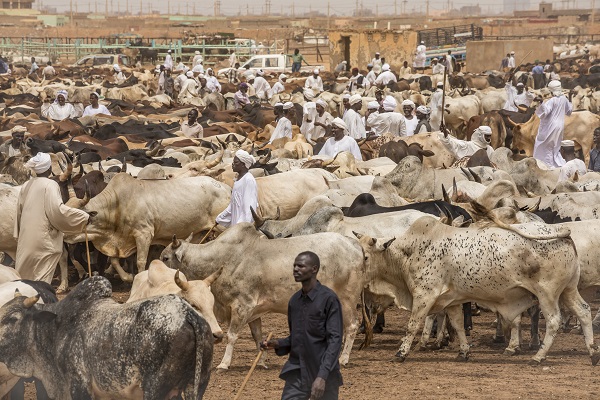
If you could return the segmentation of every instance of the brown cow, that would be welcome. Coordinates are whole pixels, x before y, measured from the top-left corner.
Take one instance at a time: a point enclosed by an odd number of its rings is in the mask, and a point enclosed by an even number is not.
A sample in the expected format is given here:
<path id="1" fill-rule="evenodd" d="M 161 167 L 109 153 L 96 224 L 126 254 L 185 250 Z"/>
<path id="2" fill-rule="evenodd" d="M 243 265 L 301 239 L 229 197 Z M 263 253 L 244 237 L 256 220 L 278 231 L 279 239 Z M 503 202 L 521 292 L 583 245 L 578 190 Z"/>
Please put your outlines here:
<path id="1" fill-rule="evenodd" d="M 379 157 L 387 157 L 397 163 L 401 160 L 408 156 L 416 156 L 422 161 L 424 157 L 430 157 L 435 154 L 431 151 L 423 149 L 422 145 L 416 143 L 412 143 L 408 146 L 405 142 L 401 141 L 396 142 L 392 141 L 382 145 L 379 152 Z"/>
<path id="2" fill-rule="evenodd" d="M 492 130 L 492 136 L 490 144 L 494 149 L 505 146 L 509 146 L 506 142 L 507 136 L 507 131 L 502 115 L 500 115 L 498 111 L 492 111 L 481 115 L 471 117 L 467 123 L 466 132 L 466 140 L 470 140 L 474 130 L 482 126 L 489 126 Z"/>

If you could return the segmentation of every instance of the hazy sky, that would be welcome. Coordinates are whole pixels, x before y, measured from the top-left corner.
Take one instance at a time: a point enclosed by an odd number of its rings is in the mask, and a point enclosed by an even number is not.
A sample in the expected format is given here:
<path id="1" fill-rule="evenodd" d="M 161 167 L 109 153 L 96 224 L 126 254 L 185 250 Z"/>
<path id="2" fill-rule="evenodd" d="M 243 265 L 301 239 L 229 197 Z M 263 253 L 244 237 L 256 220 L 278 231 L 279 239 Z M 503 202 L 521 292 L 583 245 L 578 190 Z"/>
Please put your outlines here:
<path id="1" fill-rule="evenodd" d="M 504 5 L 504 1 L 508 1 L 514 4 L 525 4 L 530 1 L 530 9 L 536 9 L 540 0 L 431 0 L 430 5 L 430 12 L 447 9 L 449 1 L 452 8 L 458 9 L 463 6 L 479 4 L 484 12 L 497 13 L 502 12 Z M 299 14 L 313 10 L 318 10 L 323 13 L 327 14 L 327 3 L 323 0 L 271 0 L 271 13 L 278 13 L 291 14 L 293 3 L 295 14 Z M 184 14 L 193 12 L 194 2 L 190 0 L 141 0 L 145 12 L 150 9 L 166 13 L 169 6 L 172 14 L 179 12 Z M 248 7 L 250 14 L 262 14 L 266 0 L 253 1 L 243 0 L 221 0 L 221 12 L 226 15 L 236 15 L 241 11 L 244 16 Z M 356 0 L 329 0 L 331 14 L 344 15 L 351 15 L 356 7 Z M 369 6 L 374 13 L 377 9 L 380 15 L 393 14 L 395 6 L 394 0 L 376 1 L 370 0 L 364 1 L 366 10 Z M 95 11 L 96 5 L 99 12 L 104 12 L 106 0 L 73 0 L 74 11 L 76 2 L 79 12 Z M 130 11 L 136 13 L 140 11 L 140 0 L 108 0 L 109 11 L 112 7 L 115 13 L 119 9 L 124 12 L 128 1 Z M 407 13 L 425 11 L 425 1 L 411 1 L 397 0 L 397 12 L 401 14 L 404 6 Z M 592 0 L 565 1 L 554 1 L 554 8 L 589 8 Z M 44 6 L 56 7 L 59 12 L 69 10 L 70 0 L 41 0 Z M 214 1 L 195 2 L 196 14 L 212 15 Z M 357 3 L 361 5 L 361 0 Z"/>

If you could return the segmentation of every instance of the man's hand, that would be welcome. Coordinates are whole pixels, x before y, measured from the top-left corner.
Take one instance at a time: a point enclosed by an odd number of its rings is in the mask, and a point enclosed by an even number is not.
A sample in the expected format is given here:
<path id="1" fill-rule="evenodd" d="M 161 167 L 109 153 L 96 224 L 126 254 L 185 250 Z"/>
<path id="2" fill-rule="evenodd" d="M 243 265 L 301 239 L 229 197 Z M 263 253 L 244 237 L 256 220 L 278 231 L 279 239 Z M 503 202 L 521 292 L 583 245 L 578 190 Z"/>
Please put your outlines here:
<path id="1" fill-rule="evenodd" d="M 260 343 L 260 348 L 266 350 L 273 349 L 277 350 L 279 347 L 279 341 L 276 339 L 272 339 L 268 341 L 265 340 Z"/>
<path id="2" fill-rule="evenodd" d="M 310 400 L 320 400 L 323 395 L 325 390 L 326 382 L 323 378 L 319 377 L 317 377 L 313 383 L 311 390 L 311 393 Z"/>

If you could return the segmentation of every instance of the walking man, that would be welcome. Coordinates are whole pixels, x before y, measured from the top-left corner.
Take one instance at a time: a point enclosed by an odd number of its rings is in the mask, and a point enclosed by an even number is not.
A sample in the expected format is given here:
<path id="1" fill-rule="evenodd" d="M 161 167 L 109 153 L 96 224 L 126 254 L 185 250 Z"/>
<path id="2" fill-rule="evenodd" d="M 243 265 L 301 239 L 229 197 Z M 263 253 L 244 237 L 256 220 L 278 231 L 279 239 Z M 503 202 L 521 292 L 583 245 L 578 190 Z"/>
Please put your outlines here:
<path id="1" fill-rule="evenodd" d="M 293 273 L 295 281 L 302 283 L 302 289 L 292 296 L 288 305 L 288 322 L 290 334 L 287 338 L 262 341 L 261 347 L 275 350 L 278 356 L 289 354 L 289 358 L 282 370 L 280 377 L 286 381 L 282 395 L 282 400 L 337 400 L 342 379 L 338 359 L 341 350 L 343 322 L 340 302 L 336 294 L 317 280 L 320 264 L 319 258 L 314 252 L 306 251 L 299 254 L 294 260 Z"/>

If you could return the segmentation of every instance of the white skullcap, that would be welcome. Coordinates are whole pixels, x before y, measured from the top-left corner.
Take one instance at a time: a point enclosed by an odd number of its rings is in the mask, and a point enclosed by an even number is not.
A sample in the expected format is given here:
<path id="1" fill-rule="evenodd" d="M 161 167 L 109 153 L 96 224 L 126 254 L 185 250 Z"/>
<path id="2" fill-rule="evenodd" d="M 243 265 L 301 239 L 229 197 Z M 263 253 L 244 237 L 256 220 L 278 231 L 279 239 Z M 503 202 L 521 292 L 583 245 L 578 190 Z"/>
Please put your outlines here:
<path id="1" fill-rule="evenodd" d="M 415 104 L 412 100 L 408 99 L 406 99 L 401 103 L 402 107 L 407 106 L 409 106 L 413 108 L 413 109 L 415 108 Z"/>
<path id="2" fill-rule="evenodd" d="M 513 52 L 512 50 L 510 54 L 515 54 L 514 50 Z"/>
<path id="3" fill-rule="evenodd" d="M 280 102 L 276 102 L 278 103 L 275 103 L 274 107 L 283 107 L 284 105 L 284 104 Z"/>
<path id="4" fill-rule="evenodd" d="M 199 74 L 198 77 L 198 79 L 205 79 L 205 75 L 203 74 Z"/>
<path id="5" fill-rule="evenodd" d="M 206 69 L 207 73 L 208 71 L 212 71 L 214 70 L 210 67 Z"/>
<path id="6" fill-rule="evenodd" d="M 199 51 L 195 51 L 195 55 L 199 55 L 201 53 Z"/>
<path id="7" fill-rule="evenodd" d="M 171 53 L 172 51 L 170 49 L 166 52 Z"/>
<path id="8" fill-rule="evenodd" d="M 190 71 L 190 67 L 189 69 L 188 67 L 184 65 L 183 69 L 181 70 L 185 73 L 188 73 L 186 72 Z"/>
<path id="9" fill-rule="evenodd" d="M 121 72 L 121 69 L 119 65 L 118 64 L 114 64 L 113 67 L 113 69 L 117 72 Z"/>
<path id="10" fill-rule="evenodd" d="M 561 147 L 574 147 L 575 144 L 574 141 L 570 140 L 564 140 L 562 141 L 561 142 Z"/>
<path id="11" fill-rule="evenodd" d="M 342 97 L 342 99 L 350 99 L 351 97 L 352 96 L 348 93 L 345 93 Z"/>
<path id="12" fill-rule="evenodd" d="M 187 77 L 192 78 L 194 77 L 194 73 L 192 71 L 188 71 L 186 74 Z"/>
<path id="13" fill-rule="evenodd" d="M 491 135 L 492 133 L 491 127 L 483 125 L 481 126 L 475 130 L 475 132 L 479 132 L 485 135 Z"/>
<path id="14" fill-rule="evenodd" d="M 341 62 L 343 63 L 341 64 L 347 64 L 347 61 L 345 60 Z"/>
<path id="15" fill-rule="evenodd" d="M 337 117 L 333 119 L 332 124 L 334 126 L 347 130 L 347 126 L 343 120 L 338 117 Z"/>
<path id="16" fill-rule="evenodd" d="M 425 42 L 423 41 L 419 42 L 422 44 L 425 44 Z"/>
<path id="17" fill-rule="evenodd" d="M 367 108 L 368 110 L 377 109 L 379 109 L 380 105 L 377 101 L 370 101 L 369 103 L 368 101 Z"/>
<path id="18" fill-rule="evenodd" d="M 397 105 L 397 102 L 394 97 L 388 95 L 388 96 L 385 97 L 383 101 L 383 106 L 384 110 L 389 112 L 394 111 Z"/>
<path id="19" fill-rule="evenodd" d="M 260 69 L 257 71 L 257 75 L 262 76 L 264 75 L 264 71 L 261 69 Z"/>
<path id="20" fill-rule="evenodd" d="M 283 79 L 287 79 L 287 75 L 283 74 L 280 74 L 279 76 L 279 80 L 282 81 Z"/>
<path id="21" fill-rule="evenodd" d="M 65 90 L 59 90 L 56 95 L 55 103 L 56 102 L 57 104 L 58 100 L 58 96 L 63 96 L 65 100 L 66 101 L 68 97 L 68 92 Z"/>
<path id="22" fill-rule="evenodd" d="M 51 158 L 49 154 L 40 152 L 35 156 L 26 162 L 25 167 L 32 169 L 37 174 L 43 173 L 47 171 L 51 168 Z"/>
<path id="23" fill-rule="evenodd" d="M 373 64 L 369 63 L 368 65 L 367 63 L 367 68 L 372 68 L 373 66 Z"/>
<path id="24" fill-rule="evenodd" d="M 362 101 L 362 97 L 359 95 L 357 94 L 350 96 L 349 101 L 350 105 L 353 105 L 361 102 Z"/>
<path id="25" fill-rule="evenodd" d="M 525 85 L 521 82 L 520 82 L 515 86 L 519 87 L 523 87 Z"/>
<path id="26" fill-rule="evenodd" d="M 444 84 L 444 82 L 438 82 L 437 85 L 438 88 L 443 88 Z"/>
<path id="27" fill-rule="evenodd" d="M 27 132 L 27 129 L 23 126 L 19 125 L 15 125 L 11 130 L 11 133 L 23 133 Z"/>
<path id="28" fill-rule="evenodd" d="M 247 76 L 247 81 L 249 81 L 255 79 L 255 76 L 251 74 Z"/>
<path id="29" fill-rule="evenodd" d="M 380 55 L 380 52 L 375 52 L 375 55 Z"/>
<path id="30" fill-rule="evenodd" d="M 303 92 L 304 96 L 309 100 L 310 100 L 314 99 L 315 95 L 313 90 L 309 88 L 305 88 Z"/>
<path id="31" fill-rule="evenodd" d="M 416 111 L 422 114 L 427 115 L 430 113 L 430 109 L 428 107 L 424 106 L 420 105 L 422 106 L 417 107 Z"/>
<path id="32" fill-rule="evenodd" d="M 387 63 L 385 64 L 381 67 L 382 69 L 382 71 L 389 71 L 390 69 L 389 63 L 388 65 Z"/>
<path id="33" fill-rule="evenodd" d="M 318 70 L 317 68 L 313 70 L 313 74 L 319 74 L 319 68 Z"/>
<path id="34" fill-rule="evenodd" d="M 293 108 L 294 106 L 292 102 L 285 102 L 283 105 L 284 110 L 287 110 Z"/>
<path id="35" fill-rule="evenodd" d="M 562 89 L 561 82 L 557 80 L 554 80 L 550 82 L 547 87 L 554 96 L 557 96 L 562 95 Z"/>
<path id="36" fill-rule="evenodd" d="M 237 157 L 246 167 L 248 170 L 255 162 L 255 158 L 247 152 L 243 150 L 240 149 L 235 152 L 235 157 Z"/>
<path id="37" fill-rule="evenodd" d="M 317 99 L 316 102 L 316 104 L 321 106 L 326 109 L 327 107 L 327 103 L 322 99 Z"/>

